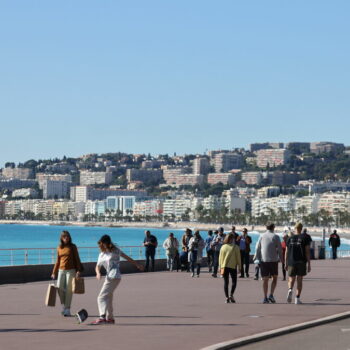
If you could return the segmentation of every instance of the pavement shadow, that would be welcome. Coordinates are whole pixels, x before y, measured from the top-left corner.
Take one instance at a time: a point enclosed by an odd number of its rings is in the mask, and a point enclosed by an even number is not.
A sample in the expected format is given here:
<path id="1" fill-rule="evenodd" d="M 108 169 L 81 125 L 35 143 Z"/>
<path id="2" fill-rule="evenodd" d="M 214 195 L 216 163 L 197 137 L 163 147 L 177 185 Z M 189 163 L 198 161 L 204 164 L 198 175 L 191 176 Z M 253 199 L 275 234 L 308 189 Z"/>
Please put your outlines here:
<path id="1" fill-rule="evenodd" d="M 8 329 L 0 329 L 0 333 L 15 332 L 17 332 L 22 333 L 20 332 L 27 333 L 44 333 L 49 332 L 66 333 L 85 332 L 91 331 L 87 329 L 44 329 L 16 328 L 10 328 Z"/>
<path id="2" fill-rule="evenodd" d="M 42 314 L 24 314 L 8 313 L 0 313 L 0 316 L 38 316 Z"/>
<path id="3" fill-rule="evenodd" d="M 188 326 L 195 327 L 209 327 L 207 326 L 216 327 L 226 327 L 239 326 L 242 324 L 228 324 L 198 323 L 117 323 L 117 326 L 139 326 L 143 327 L 147 326 L 151 327 L 156 326 L 161 326 L 182 327 L 190 327 Z"/>

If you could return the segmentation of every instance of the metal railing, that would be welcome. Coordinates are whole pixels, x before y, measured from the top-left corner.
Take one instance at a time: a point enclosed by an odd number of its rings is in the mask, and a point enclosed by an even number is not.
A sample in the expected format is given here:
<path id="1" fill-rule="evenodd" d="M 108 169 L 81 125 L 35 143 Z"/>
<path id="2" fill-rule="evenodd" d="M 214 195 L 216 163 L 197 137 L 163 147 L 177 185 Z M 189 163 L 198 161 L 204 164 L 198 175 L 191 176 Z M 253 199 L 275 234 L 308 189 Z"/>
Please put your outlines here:
<path id="1" fill-rule="evenodd" d="M 350 256 L 350 250 L 337 250 L 337 257 L 340 258 L 349 258 Z M 332 259 L 332 252 L 331 250 L 327 250 L 326 253 L 326 259 Z"/>
<path id="2" fill-rule="evenodd" d="M 15 248 L 11 249 L 0 249 L 0 266 L 30 265 L 53 264 L 56 262 L 57 252 L 57 248 Z M 82 262 L 96 262 L 100 252 L 98 247 L 78 247 L 79 255 Z M 120 246 L 121 250 L 135 260 L 140 260 L 144 259 L 144 246 Z M 156 250 L 156 259 L 165 258 L 165 253 L 163 248 L 158 247 Z"/>
<path id="3" fill-rule="evenodd" d="M 14 248 L 12 249 L 0 249 L 0 266 L 30 265 L 50 264 L 54 264 L 56 260 L 57 250 L 56 248 Z M 96 262 L 100 251 L 99 251 L 98 247 L 78 247 L 80 258 L 82 262 Z M 145 256 L 143 246 L 120 246 L 121 250 L 135 260 L 143 260 Z M 350 258 L 350 250 L 338 250 L 337 253 L 338 258 Z M 161 247 L 156 248 L 156 259 L 166 258 L 165 250 Z M 326 259 L 332 259 L 332 250 L 326 250 Z"/>

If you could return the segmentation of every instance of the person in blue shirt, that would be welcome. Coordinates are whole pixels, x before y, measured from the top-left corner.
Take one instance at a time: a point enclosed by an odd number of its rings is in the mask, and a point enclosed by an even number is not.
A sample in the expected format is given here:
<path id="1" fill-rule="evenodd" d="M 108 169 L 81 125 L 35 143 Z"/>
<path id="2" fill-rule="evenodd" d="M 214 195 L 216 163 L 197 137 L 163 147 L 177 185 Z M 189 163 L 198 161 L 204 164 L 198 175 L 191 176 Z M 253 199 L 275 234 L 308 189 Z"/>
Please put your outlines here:
<path id="1" fill-rule="evenodd" d="M 209 272 L 213 271 L 212 270 L 214 254 L 213 250 L 211 246 L 211 243 L 213 239 L 213 231 L 211 230 L 208 231 L 208 236 L 205 240 L 205 247 L 207 255 L 207 263 L 209 268 Z"/>

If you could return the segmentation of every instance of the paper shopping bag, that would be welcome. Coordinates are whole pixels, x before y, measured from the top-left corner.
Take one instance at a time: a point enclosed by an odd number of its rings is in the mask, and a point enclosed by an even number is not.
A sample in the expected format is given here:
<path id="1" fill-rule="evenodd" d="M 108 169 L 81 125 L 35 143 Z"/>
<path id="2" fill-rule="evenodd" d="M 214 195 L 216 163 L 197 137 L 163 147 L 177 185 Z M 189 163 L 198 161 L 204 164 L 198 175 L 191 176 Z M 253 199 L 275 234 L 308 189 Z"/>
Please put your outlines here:
<path id="1" fill-rule="evenodd" d="M 80 277 L 81 278 L 76 278 L 76 276 L 73 280 L 72 287 L 73 293 L 78 294 L 83 294 L 85 293 L 85 289 L 84 278 Z"/>
<path id="2" fill-rule="evenodd" d="M 56 288 L 54 284 L 50 283 L 47 290 L 45 301 L 45 305 L 47 306 L 54 307 L 56 302 Z"/>

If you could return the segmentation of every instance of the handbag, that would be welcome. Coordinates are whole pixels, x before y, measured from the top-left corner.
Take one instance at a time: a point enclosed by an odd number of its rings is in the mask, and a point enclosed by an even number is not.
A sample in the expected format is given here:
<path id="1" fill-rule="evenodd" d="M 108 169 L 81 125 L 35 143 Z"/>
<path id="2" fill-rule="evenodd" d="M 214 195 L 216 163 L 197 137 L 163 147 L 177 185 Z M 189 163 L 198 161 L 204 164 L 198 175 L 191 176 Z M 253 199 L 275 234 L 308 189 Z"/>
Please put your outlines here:
<path id="1" fill-rule="evenodd" d="M 73 279 L 72 286 L 72 290 L 74 294 L 84 294 L 85 292 L 85 287 L 84 278 L 82 277 L 78 278 L 74 277 Z"/>
<path id="2" fill-rule="evenodd" d="M 56 286 L 52 283 L 50 283 L 47 290 L 45 301 L 45 305 L 50 307 L 54 307 L 56 302 L 56 290 L 57 290 Z"/>

